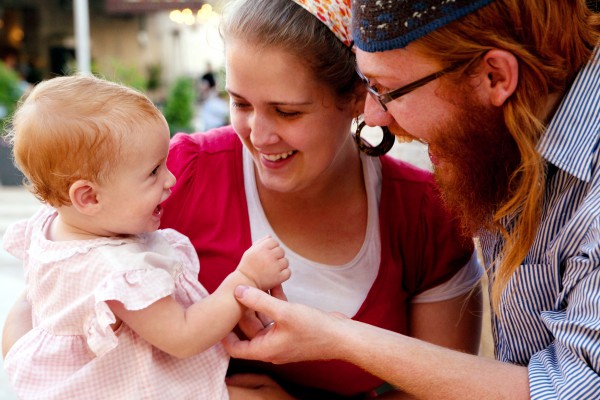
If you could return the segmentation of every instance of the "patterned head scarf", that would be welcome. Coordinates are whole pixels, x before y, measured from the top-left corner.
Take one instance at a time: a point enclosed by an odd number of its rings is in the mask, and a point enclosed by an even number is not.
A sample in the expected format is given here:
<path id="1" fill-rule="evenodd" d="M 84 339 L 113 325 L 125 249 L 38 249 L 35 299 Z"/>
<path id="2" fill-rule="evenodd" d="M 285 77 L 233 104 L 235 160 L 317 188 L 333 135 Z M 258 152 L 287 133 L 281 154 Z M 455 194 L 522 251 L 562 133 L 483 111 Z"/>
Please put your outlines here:
<path id="1" fill-rule="evenodd" d="M 292 0 L 301 6 L 320 20 L 347 46 L 352 45 L 352 38 L 350 29 L 351 23 L 351 0 Z"/>
<path id="2" fill-rule="evenodd" d="M 404 47 L 411 42 L 451 22 L 490 4 L 494 0 L 352 0 L 352 33 L 357 47 L 364 51 L 370 52 L 385 51 Z"/>

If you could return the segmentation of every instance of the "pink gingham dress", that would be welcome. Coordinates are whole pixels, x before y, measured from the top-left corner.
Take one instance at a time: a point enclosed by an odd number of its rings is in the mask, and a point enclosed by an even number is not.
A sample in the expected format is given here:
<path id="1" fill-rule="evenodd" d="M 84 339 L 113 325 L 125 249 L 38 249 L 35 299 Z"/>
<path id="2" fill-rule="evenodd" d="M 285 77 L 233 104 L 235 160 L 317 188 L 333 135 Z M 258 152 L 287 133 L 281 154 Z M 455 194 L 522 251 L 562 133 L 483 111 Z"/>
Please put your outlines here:
<path id="1" fill-rule="evenodd" d="M 191 358 L 178 359 L 153 347 L 123 323 L 114 333 L 110 326 L 116 318 L 104 301 L 118 300 L 131 310 L 139 310 L 166 296 L 172 296 L 186 308 L 208 294 L 197 280 L 199 265 L 194 248 L 186 237 L 170 229 L 128 238 L 102 238 L 78 241 L 53 242 L 46 239 L 46 231 L 57 214 L 53 208 L 44 207 L 30 219 L 15 224 L 6 232 L 3 242 L 7 251 L 23 260 L 28 296 L 33 308 L 33 329 L 15 343 L 5 358 L 4 366 L 18 397 L 26 399 L 228 399 L 224 380 L 229 357 L 220 343 Z"/>

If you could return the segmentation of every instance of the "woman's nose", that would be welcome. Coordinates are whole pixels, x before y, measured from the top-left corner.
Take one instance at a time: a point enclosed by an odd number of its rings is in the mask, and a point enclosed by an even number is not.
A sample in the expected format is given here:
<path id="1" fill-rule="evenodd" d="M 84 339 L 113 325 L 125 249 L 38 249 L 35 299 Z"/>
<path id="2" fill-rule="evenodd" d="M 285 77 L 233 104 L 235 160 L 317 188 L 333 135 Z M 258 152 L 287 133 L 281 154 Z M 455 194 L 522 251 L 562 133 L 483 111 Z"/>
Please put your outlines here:
<path id="1" fill-rule="evenodd" d="M 273 144 L 277 143 L 280 139 L 277 133 L 276 125 L 272 123 L 266 118 L 259 116 L 255 116 L 251 124 L 250 140 L 255 147 L 260 148 Z"/>

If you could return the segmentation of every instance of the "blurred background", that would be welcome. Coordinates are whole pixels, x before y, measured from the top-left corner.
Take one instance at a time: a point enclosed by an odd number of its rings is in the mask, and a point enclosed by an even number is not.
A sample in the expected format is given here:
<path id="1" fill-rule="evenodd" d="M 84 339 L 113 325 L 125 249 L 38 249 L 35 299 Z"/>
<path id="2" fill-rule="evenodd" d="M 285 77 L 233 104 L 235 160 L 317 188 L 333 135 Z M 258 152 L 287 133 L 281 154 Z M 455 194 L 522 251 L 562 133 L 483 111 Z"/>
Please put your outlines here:
<path id="1" fill-rule="evenodd" d="M 209 121 L 209 125 L 228 123 L 223 111 L 222 101 L 211 101 L 223 98 L 223 47 L 218 31 L 219 16 L 227 0 L 0 0 L 0 120 L 10 114 L 17 99 L 33 84 L 45 79 L 60 75 L 68 75 L 79 71 L 90 72 L 143 91 L 166 113 L 173 130 L 189 132 L 205 128 L 200 104 L 207 100 L 221 105 L 210 105 L 221 117 L 216 121 Z"/>

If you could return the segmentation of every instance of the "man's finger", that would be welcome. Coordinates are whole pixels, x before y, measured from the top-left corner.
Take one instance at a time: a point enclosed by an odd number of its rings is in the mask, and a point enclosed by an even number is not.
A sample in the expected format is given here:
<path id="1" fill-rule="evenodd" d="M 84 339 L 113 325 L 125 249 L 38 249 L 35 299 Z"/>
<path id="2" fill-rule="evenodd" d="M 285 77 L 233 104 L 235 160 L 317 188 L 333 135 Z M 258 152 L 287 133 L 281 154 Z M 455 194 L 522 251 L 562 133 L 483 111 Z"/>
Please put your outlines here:
<path id="1" fill-rule="evenodd" d="M 249 308 L 267 315 L 273 320 L 275 316 L 276 311 L 279 300 L 256 288 L 243 285 L 235 287 L 234 293 L 238 301 L 245 306 Z"/>
<path id="2" fill-rule="evenodd" d="M 244 311 L 244 312 L 238 324 L 243 333 L 249 338 L 253 338 L 257 333 L 263 329 L 266 323 L 261 320 L 253 310 L 248 309 Z M 264 317 L 267 319 L 267 323 L 271 321 L 269 317 Z"/>
<path id="3" fill-rule="evenodd" d="M 225 349 L 231 356 L 235 358 L 250 359 L 257 359 L 252 357 L 253 354 L 252 349 L 253 345 L 251 341 L 245 340 L 240 340 L 237 335 L 233 333 L 229 333 L 221 342 Z"/>
<path id="4" fill-rule="evenodd" d="M 288 300 L 281 285 L 276 285 L 278 286 L 273 287 L 270 291 L 271 296 L 281 300 L 286 301 Z"/>

